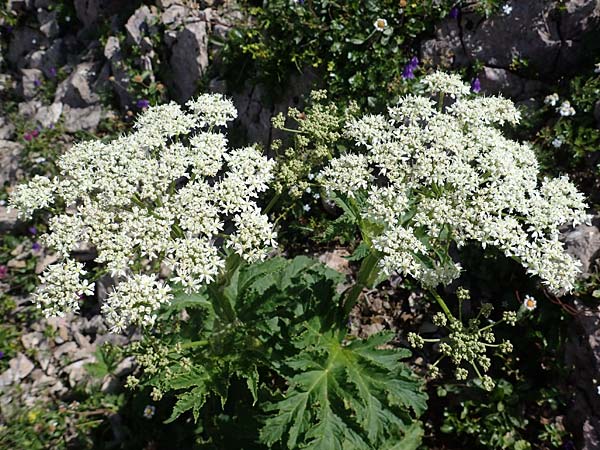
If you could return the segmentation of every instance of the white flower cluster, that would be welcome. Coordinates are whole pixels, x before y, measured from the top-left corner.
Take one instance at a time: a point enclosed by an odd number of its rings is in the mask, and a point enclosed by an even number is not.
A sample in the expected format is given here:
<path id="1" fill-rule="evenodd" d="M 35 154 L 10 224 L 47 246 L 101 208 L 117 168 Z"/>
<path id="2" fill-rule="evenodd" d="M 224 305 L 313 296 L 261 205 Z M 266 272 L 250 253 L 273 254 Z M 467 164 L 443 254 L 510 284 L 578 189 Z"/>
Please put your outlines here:
<path id="1" fill-rule="evenodd" d="M 471 241 L 478 241 L 482 247 L 495 246 L 522 263 L 532 275 L 537 275 L 554 291 L 571 289 L 578 272 L 578 263 L 566 253 L 558 239 L 560 225 L 581 223 L 588 220 L 584 198 L 566 177 L 538 181 L 538 164 L 532 149 L 528 146 L 505 138 L 496 126 L 506 123 L 517 124 L 520 115 L 511 101 L 500 97 L 476 98 L 462 97 L 469 91 L 458 76 L 436 73 L 425 77 L 424 83 L 432 94 L 444 93 L 457 98 L 453 104 L 435 109 L 432 100 L 417 96 L 405 96 L 397 106 L 389 109 L 389 115 L 367 116 L 347 124 L 347 135 L 365 148 L 367 152 L 347 154 L 336 159 L 317 177 L 327 191 L 335 191 L 352 198 L 361 189 L 367 198 L 362 211 L 363 219 L 378 225 L 368 227 L 374 247 L 382 253 L 381 269 L 388 275 L 396 271 L 414 276 L 426 285 L 447 284 L 459 275 L 460 267 L 448 256 L 448 245 L 452 240 L 460 247 Z"/>
<path id="2" fill-rule="evenodd" d="M 137 120 L 134 132 L 108 143 L 89 141 L 76 144 L 58 160 L 59 176 L 53 179 L 38 177 L 14 190 L 10 205 L 18 209 L 23 217 L 28 217 L 37 209 L 51 209 L 55 214 L 49 221 L 50 233 L 43 237 L 45 243 L 57 251 L 64 261 L 49 268 L 38 298 L 47 313 L 53 315 L 77 309 L 78 296 L 87 289 L 74 280 L 83 272 L 81 266 L 68 259 L 71 252 L 82 243 L 90 243 L 97 251 L 96 261 L 122 280 L 103 308 L 116 329 L 122 329 L 130 323 L 151 325 L 154 321 L 153 311 L 170 298 L 167 287 L 155 278 L 163 263 L 173 271 L 173 280 L 189 291 L 197 291 L 201 286 L 214 280 L 225 265 L 223 246 L 230 247 L 244 259 L 254 261 L 265 258 L 270 248 L 276 246 L 273 226 L 256 204 L 257 196 L 266 190 L 273 176 L 274 161 L 266 159 L 256 147 L 228 150 L 226 137 L 218 129 L 237 116 L 235 109 L 229 100 L 213 93 L 188 102 L 189 113 L 174 103 L 148 108 Z"/>
<path id="3" fill-rule="evenodd" d="M 42 286 L 34 296 L 38 305 L 47 316 L 63 316 L 67 313 L 72 312 L 77 312 L 79 309 L 79 301 L 83 296 L 93 294 L 93 283 L 88 283 L 80 278 L 87 274 L 83 269 L 83 264 L 70 259 L 66 259 L 63 264 L 50 265 L 41 278 Z"/>

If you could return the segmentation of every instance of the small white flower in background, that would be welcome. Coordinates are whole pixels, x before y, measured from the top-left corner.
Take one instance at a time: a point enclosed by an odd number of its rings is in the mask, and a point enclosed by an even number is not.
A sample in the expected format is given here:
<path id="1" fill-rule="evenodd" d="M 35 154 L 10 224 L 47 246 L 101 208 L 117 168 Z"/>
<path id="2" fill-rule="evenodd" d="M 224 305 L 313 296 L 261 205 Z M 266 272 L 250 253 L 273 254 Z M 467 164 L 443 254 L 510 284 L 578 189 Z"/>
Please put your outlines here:
<path id="1" fill-rule="evenodd" d="M 560 138 L 556 138 L 552 141 L 552 145 L 556 148 L 558 148 L 562 146 L 563 142 Z"/>
<path id="2" fill-rule="evenodd" d="M 152 419 L 154 415 L 156 410 L 155 406 L 151 405 L 148 405 L 144 408 L 143 413 L 143 417 L 147 419 Z"/>
<path id="3" fill-rule="evenodd" d="M 600 394 L 600 385 L 598 386 L 597 387 L 597 392 L 599 396 Z"/>
<path id="4" fill-rule="evenodd" d="M 307 176 L 307 178 L 310 180 L 312 180 L 316 177 L 315 176 L 313 173 L 309 173 Z"/>
<path id="5" fill-rule="evenodd" d="M 523 302 L 523 307 L 529 311 L 533 311 L 537 307 L 537 302 L 534 297 L 533 297 L 529 295 L 525 295 Z"/>
<path id="6" fill-rule="evenodd" d="M 70 22 L 71 21 L 71 17 L 70 16 L 66 16 L 65 19 L 66 22 Z"/>
<path id="7" fill-rule="evenodd" d="M 37 44 L 37 40 L 36 39 L 32 39 L 31 43 L 34 45 Z"/>
<path id="8" fill-rule="evenodd" d="M 382 32 L 383 31 L 387 28 L 388 24 L 387 20 L 383 18 L 378 18 L 374 23 L 375 30 L 378 31 Z"/>
<path id="9" fill-rule="evenodd" d="M 544 102 L 547 105 L 554 106 L 558 103 L 559 99 L 559 95 L 555 93 L 552 94 L 545 97 Z"/>
<path id="10" fill-rule="evenodd" d="M 309 212 L 311 210 L 311 206 L 307 204 L 306 203 L 303 207 L 303 209 L 305 212 Z"/>
<path id="11" fill-rule="evenodd" d="M 569 101 L 563 101 L 560 106 L 557 110 L 561 116 L 566 117 L 575 115 L 576 112 L 574 108 L 571 106 Z"/>
<path id="12" fill-rule="evenodd" d="M 600 74 L 600 63 L 596 63 L 595 66 L 594 72 L 598 74 L 599 72 Z"/>
<path id="13" fill-rule="evenodd" d="M 2 199 L 1 201 L 0 199 L 0 206 L 4 206 L 6 205 L 6 201 Z"/>
<path id="14" fill-rule="evenodd" d="M 513 9 L 511 5 L 509 4 L 504 4 L 502 8 L 502 12 L 506 15 L 510 15 L 511 14 Z"/>

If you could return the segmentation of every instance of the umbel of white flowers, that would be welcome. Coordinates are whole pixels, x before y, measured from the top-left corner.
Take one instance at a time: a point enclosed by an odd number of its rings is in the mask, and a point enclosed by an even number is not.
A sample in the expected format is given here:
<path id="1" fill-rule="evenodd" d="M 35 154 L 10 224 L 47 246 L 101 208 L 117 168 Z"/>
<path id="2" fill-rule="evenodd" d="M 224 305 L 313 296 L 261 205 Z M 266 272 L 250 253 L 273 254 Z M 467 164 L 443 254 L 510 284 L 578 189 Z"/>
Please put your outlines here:
<path id="1" fill-rule="evenodd" d="M 449 283 L 459 275 L 461 268 L 448 256 L 448 244 L 453 241 L 460 247 L 470 241 L 478 241 L 482 247 L 495 246 L 521 263 L 530 274 L 539 276 L 552 291 L 571 290 L 579 270 L 577 262 L 565 252 L 559 240 L 559 226 L 566 223 L 574 225 L 588 220 L 583 196 L 566 177 L 538 180 L 538 163 L 531 147 L 506 138 L 498 128 L 507 123 L 513 125 L 519 122 L 520 114 L 510 100 L 499 97 L 469 97 L 469 88 L 456 76 L 438 72 L 423 78 L 425 89 L 431 96 L 407 95 L 385 115 L 368 115 L 350 122 L 346 129 L 347 135 L 357 143 L 359 150 L 337 157 L 317 177 L 327 190 L 341 193 L 352 201 L 367 197 L 361 212 L 362 220 L 370 222 L 373 246 L 382 253 L 381 270 L 388 275 L 395 272 L 409 274 L 428 286 Z"/>
<path id="2" fill-rule="evenodd" d="M 222 242 L 249 262 L 265 259 L 270 248 L 276 246 L 273 226 L 254 201 L 271 180 L 274 163 L 253 147 L 231 150 L 227 148 L 227 138 L 218 129 L 236 117 L 236 110 L 230 101 L 219 95 L 206 94 L 187 103 L 187 112 L 175 103 L 151 107 L 139 117 L 132 133 L 106 143 L 97 140 L 78 143 L 58 160 L 59 176 L 52 178 L 37 176 L 28 183 L 17 187 L 11 198 L 11 204 L 25 219 L 38 209 L 50 210 L 53 214 L 49 222 L 50 232 L 42 238 L 48 246 L 56 250 L 63 260 L 49 267 L 41 277 L 42 283 L 35 297 L 46 315 L 59 315 L 78 310 L 81 296 L 90 294 L 93 285 L 85 280 L 83 265 L 69 258 L 72 251 L 83 243 L 90 243 L 97 251 L 96 261 L 121 280 L 102 307 L 114 330 L 121 330 L 131 324 L 152 326 L 155 322 L 157 309 L 172 298 L 169 286 L 158 278 L 161 264 L 172 269 L 172 280 L 191 292 L 214 280 L 225 264 L 218 242 Z"/>

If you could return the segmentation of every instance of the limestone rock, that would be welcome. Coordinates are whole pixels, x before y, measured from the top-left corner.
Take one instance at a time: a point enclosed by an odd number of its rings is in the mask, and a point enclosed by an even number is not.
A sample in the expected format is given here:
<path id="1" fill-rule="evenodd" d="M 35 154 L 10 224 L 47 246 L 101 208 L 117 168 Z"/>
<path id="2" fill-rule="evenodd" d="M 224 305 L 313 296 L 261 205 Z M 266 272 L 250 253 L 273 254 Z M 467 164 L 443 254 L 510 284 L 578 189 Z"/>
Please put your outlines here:
<path id="1" fill-rule="evenodd" d="M 129 80 L 123 61 L 119 40 L 115 36 L 110 36 L 107 40 L 104 50 L 104 55 L 109 64 L 112 76 L 109 80 L 113 89 L 119 98 L 119 101 L 122 109 L 127 108 L 132 102 L 132 97 L 128 90 Z"/>
<path id="2" fill-rule="evenodd" d="M 29 100 L 36 96 L 38 92 L 42 82 L 43 78 L 43 74 L 41 70 L 37 69 L 21 69 L 22 76 L 21 81 L 21 86 L 20 93 L 25 99 Z"/>
<path id="3" fill-rule="evenodd" d="M 27 27 L 13 29 L 13 31 L 10 40 L 7 57 L 8 61 L 19 68 L 23 68 L 23 57 L 28 53 L 48 44 L 47 38 L 39 31 L 35 29 Z"/>
<path id="4" fill-rule="evenodd" d="M 22 145 L 16 142 L 5 140 L 0 140 L 0 186 L 7 184 L 12 184 L 16 181 L 16 177 L 19 167 L 19 162 L 21 157 L 21 153 L 23 149 Z M 2 222 L 2 215 L 4 212 L 0 209 L 0 222 Z M 2 225 L 0 224 L 0 231 L 1 231 Z"/>
<path id="5" fill-rule="evenodd" d="M 100 99 L 96 93 L 92 91 L 91 84 L 96 75 L 94 63 L 82 63 L 76 66 L 72 74 L 59 85 L 55 94 L 54 102 L 60 102 L 75 108 L 83 108 L 98 102 Z"/>
<path id="6" fill-rule="evenodd" d="M 124 6 L 122 0 L 74 0 L 74 5 L 78 19 L 83 23 L 85 28 L 87 28 L 96 23 L 101 19 L 112 15 L 119 12 L 119 10 Z"/>
<path id="7" fill-rule="evenodd" d="M 8 140 L 14 136 L 14 132 L 15 128 L 13 124 L 5 117 L 0 116 L 0 140 Z"/>
<path id="8" fill-rule="evenodd" d="M 34 117 L 34 118 L 42 127 L 47 128 L 57 123 L 61 115 L 63 108 L 62 103 L 54 103 L 48 106 L 43 106 L 38 109 Z"/>
<path id="9" fill-rule="evenodd" d="M 422 43 L 421 48 L 422 59 L 436 66 L 465 67 L 477 61 L 488 67 L 510 70 L 520 63 L 527 63 L 527 72 L 540 74 L 536 78 L 554 80 L 563 75 L 571 73 L 577 64 L 584 61 L 589 52 L 600 47 L 600 40 L 595 38 L 599 32 L 600 4 L 597 0 L 570 0 L 566 2 L 539 0 L 511 2 L 512 10 L 510 15 L 499 13 L 485 19 L 464 9 L 460 19 L 446 19 L 435 27 L 435 38 Z M 510 76 L 506 81 L 511 82 Z"/>
<path id="10" fill-rule="evenodd" d="M 65 105 L 63 109 L 64 125 L 65 130 L 72 133 L 81 130 L 94 130 L 99 124 L 102 114 L 102 108 L 99 104 L 81 108 L 75 108 Z"/>
<path id="11" fill-rule="evenodd" d="M 156 20 L 156 18 L 148 6 L 144 5 L 135 11 L 133 15 L 128 20 L 125 26 L 128 42 L 133 45 L 139 45 L 141 42 L 143 37 L 151 32 L 150 28 L 151 28 Z"/>
<path id="12" fill-rule="evenodd" d="M 591 269 L 598 259 L 600 255 L 600 216 L 597 216 L 592 219 L 591 225 L 582 224 L 563 234 L 563 239 L 566 251 L 572 256 L 581 261 L 582 265 L 581 268 L 584 276 L 589 275 Z"/>
<path id="13" fill-rule="evenodd" d="M 177 33 L 177 37 L 172 49 L 172 54 L 170 60 L 170 64 L 172 75 L 172 88 L 174 92 L 174 97 L 178 102 L 183 103 L 193 96 L 196 91 L 198 83 L 208 67 L 208 41 L 207 26 L 206 22 L 199 21 L 187 24 L 181 31 Z"/>

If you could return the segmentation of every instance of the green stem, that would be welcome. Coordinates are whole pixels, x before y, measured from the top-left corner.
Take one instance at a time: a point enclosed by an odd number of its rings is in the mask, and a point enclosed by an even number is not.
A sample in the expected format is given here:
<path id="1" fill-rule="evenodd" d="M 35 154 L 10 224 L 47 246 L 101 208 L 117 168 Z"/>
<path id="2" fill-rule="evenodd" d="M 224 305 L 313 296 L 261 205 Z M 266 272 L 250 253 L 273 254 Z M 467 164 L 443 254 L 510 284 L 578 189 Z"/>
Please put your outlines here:
<path id="1" fill-rule="evenodd" d="M 198 341 L 192 341 L 181 345 L 181 348 L 184 349 L 197 347 L 201 347 L 205 346 L 209 344 L 208 340 L 202 340 Z"/>
<path id="2" fill-rule="evenodd" d="M 342 312 L 342 319 L 345 320 L 349 315 L 351 311 L 356 304 L 363 289 L 370 286 L 374 283 L 379 271 L 378 264 L 381 257 L 377 252 L 370 252 L 368 256 L 363 261 L 358 273 L 356 282 L 347 292 L 343 301 Z"/>
<path id="3" fill-rule="evenodd" d="M 449 319 L 454 320 L 454 316 L 453 316 L 445 302 L 439 294 L 432 288 L 430 288 L 429 291 L 434 298 L 440 306 L 447 317 Z"/>
<path id="4" fill-rule="evenodd" d="M 489 329 L 503 322 L 505 320 L 503 319 L 502 319 L 498 321 L 488 325 L 478 330 L 481 332 Z"/>
<path id="5" fill-rule="evenodd" d="M 281 196 L 281 193 L 278 193 L 273 196 L 268 204 L 265 208 L 263 212 L 265 215 L 269 213 L 270 211 L 275 205 Z"/>

